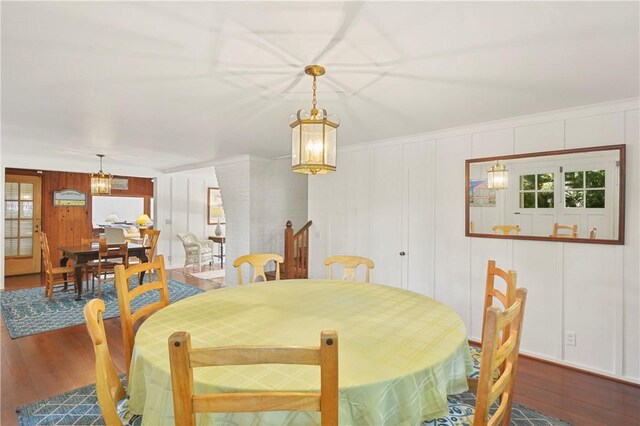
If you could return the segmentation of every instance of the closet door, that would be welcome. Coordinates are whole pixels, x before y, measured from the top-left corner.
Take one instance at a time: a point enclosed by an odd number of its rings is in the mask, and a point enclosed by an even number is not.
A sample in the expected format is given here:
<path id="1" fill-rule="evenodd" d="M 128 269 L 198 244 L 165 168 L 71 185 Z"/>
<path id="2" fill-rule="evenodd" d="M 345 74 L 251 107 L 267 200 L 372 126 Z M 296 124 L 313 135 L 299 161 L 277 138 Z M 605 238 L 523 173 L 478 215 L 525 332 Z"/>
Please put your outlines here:
<path id="1" fill-rule="evenodd" d="M 434 281 L 435 199 L 436 176 L 435 171 L 435 141 L 426 141 L 404 145 L 403 158 L 404 172 L 403 195 L 403 239 L 402 250 L 406 254 L 402 257 L 403 267 L 403 288 L 432 297 L 434 296 Z"/>
<path id="2" fill-rule="evenodd" d="M 372 272 L 372 282 L 398 287 L 402 287 L 402 241 L 402 167 L 403 147 L 400 145 L 386 146 L 373 149 L 370 205 L 371 217 L 370 242 L 370 258 L 375 262 L 375 268 Z"/>

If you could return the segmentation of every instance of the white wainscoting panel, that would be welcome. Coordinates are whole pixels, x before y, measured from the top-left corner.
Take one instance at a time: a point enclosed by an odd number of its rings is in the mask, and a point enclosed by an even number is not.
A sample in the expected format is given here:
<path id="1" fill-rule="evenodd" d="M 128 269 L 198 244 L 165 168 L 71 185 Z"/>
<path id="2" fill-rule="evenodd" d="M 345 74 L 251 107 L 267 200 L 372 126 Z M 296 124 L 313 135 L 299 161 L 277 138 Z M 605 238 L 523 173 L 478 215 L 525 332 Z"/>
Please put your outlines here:
<path id="1" fill-rule="evenodd" d="M 309 216 L 318 226 L 319 237 L 311 240 L 311 256 L 314 274 L 320 273 L 316 254 L 331 252 L 334 248 L 359 250 L 366 245 L 375 264 L 374 281 L 392 285 L 402 282 L 410 289 L 431 296 L 453 308 L 464 319 L 470 338 L 480 339 L 487 259 L 495 259 L 499 267 L 518 271 L 518 284 L 529 289 L 522 345 L 523 352 L 549 360 L 640 383 L 640 155 L 638 98 L 528 116 L 360 145 L 339 151 L 339 172 L 332 177 L 309 180 Z M 616 144 L 627 143 L 626 245 L 567 243 L 470 238 L 464 236 L 464 160 L 477 157 Z M 383 237 L 394 229 L 402 234 L 401 246 L 408 254 L 399 267 L 392 260 L 391 246 L 398 252 L 395 236 Z M 366 186 L 367 178 L 371 183 L 369 195 L 353 199 L 352 188 Z M 566 331 L 576 333 L 576 346 L 565 345 Z M 424 274 L 422 282 L 414 279 Z"/>

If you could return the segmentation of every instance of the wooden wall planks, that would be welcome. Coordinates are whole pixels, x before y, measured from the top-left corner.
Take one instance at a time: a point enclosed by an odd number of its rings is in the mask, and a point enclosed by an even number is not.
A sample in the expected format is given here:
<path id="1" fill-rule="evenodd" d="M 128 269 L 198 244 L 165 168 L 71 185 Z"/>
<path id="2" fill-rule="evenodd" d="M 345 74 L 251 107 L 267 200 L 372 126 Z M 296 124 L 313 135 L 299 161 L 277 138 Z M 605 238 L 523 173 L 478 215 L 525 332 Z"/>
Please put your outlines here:
<path id="1" fill-rule="evenodd" d="M 59 261 L 59 252 L 57 248 L 66 245 L 80 244 L 81 238 L 92 238 L 92 198 L 90 192 L 90 174 L 84 173 L 53 171 L 42 171 L 40 174 L 37 170 L 17 169 L 6 168 L 6 174 L 19 174 L 38 175 L 42 177 L 42 232 L 46 232 L 51 248 L 52 260 L 55 267 Z M 117 178 L 128 178 L 128 190 L 112 190 L 112 196 L 127 196 L 144 197 L 144 211 L 149 214 L 150 200 L 153 196 L 153 182 L 151 178 L 117 176 Z M 64 189 L 72 189 L 87 193 L 87 204 L 83 207 L 53 207 L 53 192 Z"/>

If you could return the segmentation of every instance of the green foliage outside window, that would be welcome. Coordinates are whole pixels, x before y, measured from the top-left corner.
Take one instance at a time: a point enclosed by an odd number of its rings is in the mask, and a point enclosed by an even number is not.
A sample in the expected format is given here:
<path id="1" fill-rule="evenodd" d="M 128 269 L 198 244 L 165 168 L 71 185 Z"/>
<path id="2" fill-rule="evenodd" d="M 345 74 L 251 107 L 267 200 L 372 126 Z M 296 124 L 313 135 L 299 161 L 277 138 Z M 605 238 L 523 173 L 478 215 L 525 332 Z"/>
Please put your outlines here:
<path id="1" fill-rule="evenodd" d="M 605 208 L 605 183 L 606 175 L 605 170 L 594 170 L 590 171 L 573 171 L 564 173 L 565 181 L 565 208 Z"/>
<path id="2" fill-rule="evenodd" d="M 554 208 L 554 173 L 545 173 L 543 174 L 520 175 L 520 208 Z"/>

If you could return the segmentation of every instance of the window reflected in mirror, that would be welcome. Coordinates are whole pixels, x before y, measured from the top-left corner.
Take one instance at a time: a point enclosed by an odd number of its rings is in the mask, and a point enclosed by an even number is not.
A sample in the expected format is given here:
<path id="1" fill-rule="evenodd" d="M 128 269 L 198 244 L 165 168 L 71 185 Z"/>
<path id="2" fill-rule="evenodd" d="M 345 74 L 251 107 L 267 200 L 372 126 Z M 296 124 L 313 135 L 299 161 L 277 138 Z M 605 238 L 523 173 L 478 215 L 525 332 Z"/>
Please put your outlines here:
<path id="1" fill-rule="evenodd" d="M 561 240 L 567 242 L 592 242 L 614 244 L 624 244 L 624 175 L 625 145 L 608 146 L 524 154 L 486 158 L 466 160 L 466 236 L 544 240 Z M 490 182 L 497 163 L 506 169 L 506 188 L 493 187 Z"/>

